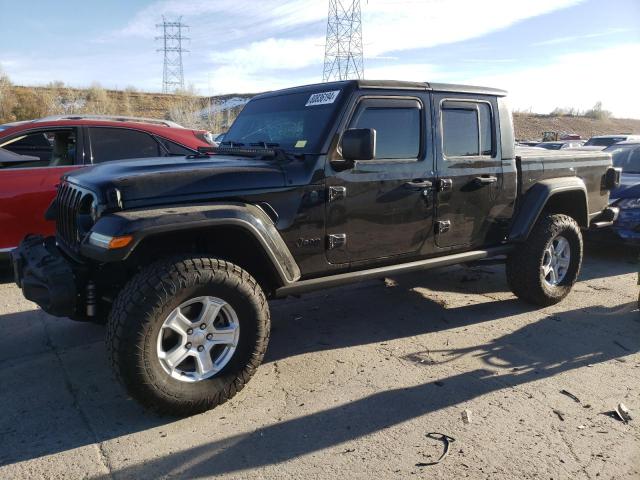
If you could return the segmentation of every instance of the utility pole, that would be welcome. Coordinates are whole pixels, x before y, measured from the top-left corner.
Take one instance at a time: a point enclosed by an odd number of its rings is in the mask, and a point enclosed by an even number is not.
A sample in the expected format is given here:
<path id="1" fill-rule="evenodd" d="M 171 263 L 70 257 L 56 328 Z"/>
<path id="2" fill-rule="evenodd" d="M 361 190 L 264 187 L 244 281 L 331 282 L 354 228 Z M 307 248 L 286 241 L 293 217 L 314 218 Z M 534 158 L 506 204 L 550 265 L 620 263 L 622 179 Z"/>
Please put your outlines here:
<path id="1" fill-rule="evenodd" d="M 329 9 L 327 25 L 323 77 L 323 82 L 356 78 L 361 79 L 364 75 L 361 9 L 360 0 L 329 0 Z"/>
<path id="2" fill-rule="evenodd" d="M 163 41 L 163 47 L 156 51 L 164 53 L 163 84 L 162 89 L 163 93 L 171 93 L 177 90 L 184 90 L 184 76 L 182 56 L 182 52 L 189 52 L 182 48 L 182 40 L 188 40 L 189 38 L 184 36 L 182 31 L 189 27 L 181 22 L 182 17 L 179 17 L 177 21 L 167 21 L 163 15 L 163 22 L 155 26 L 161 29 L 163 34 L 155 39 Z"/>

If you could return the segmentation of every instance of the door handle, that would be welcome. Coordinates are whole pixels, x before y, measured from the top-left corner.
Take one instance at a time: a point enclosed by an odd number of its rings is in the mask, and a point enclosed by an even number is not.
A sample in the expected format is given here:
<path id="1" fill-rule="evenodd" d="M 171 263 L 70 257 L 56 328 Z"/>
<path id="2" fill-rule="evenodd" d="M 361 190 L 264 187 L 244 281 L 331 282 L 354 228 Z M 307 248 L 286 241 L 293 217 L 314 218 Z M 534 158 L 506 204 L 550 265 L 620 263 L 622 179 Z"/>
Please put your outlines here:
<path id="1" fill-rule="evenodd" d="M 409 188 L 418 190 L 423 189 L 431 188 L 433 185 L 432 181 L 426 180 L 413 180 L 408 182 L 407 183 L 406 181 L 405 186 Z"/>
<path id="2" fill-rule="evenodd" d="M 474 180 L 476 184 L 481 185 L 486 185 L 495 183 L 498 181 L 497 177 L 493 176 L 483 176 L 479 177 L 476 177 Z"/>

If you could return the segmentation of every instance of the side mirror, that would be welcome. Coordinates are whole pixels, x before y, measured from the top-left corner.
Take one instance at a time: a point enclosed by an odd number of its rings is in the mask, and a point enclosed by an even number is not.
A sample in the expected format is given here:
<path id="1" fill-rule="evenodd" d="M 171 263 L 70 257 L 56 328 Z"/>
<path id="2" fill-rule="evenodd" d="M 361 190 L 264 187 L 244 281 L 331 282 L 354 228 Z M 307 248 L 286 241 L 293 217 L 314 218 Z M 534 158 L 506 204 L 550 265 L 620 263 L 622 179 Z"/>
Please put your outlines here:
<path id="1" fill-rule="evenodd" d="M 376 152 L 376 129 L 350 129 L 345 131 L 342 137 L 342 156 L 346 161 L 365 160 L 371 160 L 375 158 Z"/>

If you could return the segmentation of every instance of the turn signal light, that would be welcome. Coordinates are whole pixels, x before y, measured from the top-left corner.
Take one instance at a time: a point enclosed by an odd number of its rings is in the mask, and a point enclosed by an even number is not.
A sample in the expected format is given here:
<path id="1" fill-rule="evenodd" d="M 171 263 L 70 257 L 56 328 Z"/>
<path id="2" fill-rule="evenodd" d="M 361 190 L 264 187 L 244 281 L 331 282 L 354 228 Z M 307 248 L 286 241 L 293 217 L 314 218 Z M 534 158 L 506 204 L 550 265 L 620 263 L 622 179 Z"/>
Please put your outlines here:
<path id="1" fill-rule="evenodd" d="M 110 240 L 108 245 L 108 249 L 116 249 L 124 247 L 130 244 L 133 240 L 133 236 L 129 235 L 125 236 L 117 237 L 114 237 Z"/>

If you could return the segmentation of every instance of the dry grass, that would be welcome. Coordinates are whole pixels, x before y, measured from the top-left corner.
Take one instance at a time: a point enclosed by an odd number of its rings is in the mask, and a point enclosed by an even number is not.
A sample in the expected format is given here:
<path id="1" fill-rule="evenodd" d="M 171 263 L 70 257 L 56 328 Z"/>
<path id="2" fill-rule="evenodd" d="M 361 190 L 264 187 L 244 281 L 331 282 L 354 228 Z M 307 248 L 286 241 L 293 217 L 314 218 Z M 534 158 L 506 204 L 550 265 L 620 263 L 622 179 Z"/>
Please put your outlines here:
<path id="1" fill-rule="evenodd" d="M 97 83 L 86 89 L 69 88 L 60 82 L 54 82 L 45 87 L 33 87 L 13 86 L 8 77 L 0 72 L 0 123 L 44 117 L 48 115 L 83 113 L 137 116 L 172 120 L 187 127 L 208 130 L 215 133 L 225 131 L 236 117 L 242 106 L 221 112 L 216 106 L 234 96 L 249 98 L 252 94 L 228 95 L 213 97 L 200 97 L 191 90 L 173 94 L 143 93 L 131 87 L 121 90 L 106 90 Z M 556 131 L 562 133 L 578 133 L 584 138 L 599 134 L 630 133 L 640 134 L 640 120 L 609 118 L 608 113 L 598 104 L 588 112 L 579 112 L 574 109 L 556 109 L 550 116 L 519 112 L 514 113 L 515 134 L 517 139 L 539 139 L 544 131 Z"/>
<path id="2" fill-rule="evenodd" d="M 553 131 L 561 133 L 575 133 L 581 135 L 582 138 L 588 138 L 594 135 L 629 133 L 640 134 L 640 119 L 596 118 L 592 118 L 585 116 L 565 116 L 543 115 L 520 113 L 514 113 L 514 123 L 516 138 L 521 139 L 529 139 L 533 140 L 541 138 L 544 131 Z"/>
<path id="3" fill-rule="evenodd" d="M 190 128 L 220 132 L 226 130 L 242 108 L 237 108 L 222 112 L 215 108 L 217 104 L 230 96 L 214 97 L 201 97 L 190 91 L 180 92 L 176 94 L 141 93 L 130 87 L 122 91 L 106 90 L 97 83 L 86 89 L 69 88 L 60 82 L 52 83 L 45 87 L 35 87 L 13 86 L 7 77 L 0 74 L 0 123 L 38 118 L 53 115 L 86 114 L 106 114 L 157 118 L 171 120 Z"/>

